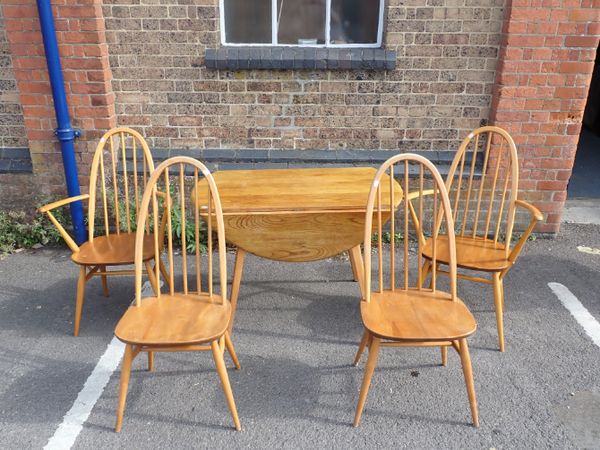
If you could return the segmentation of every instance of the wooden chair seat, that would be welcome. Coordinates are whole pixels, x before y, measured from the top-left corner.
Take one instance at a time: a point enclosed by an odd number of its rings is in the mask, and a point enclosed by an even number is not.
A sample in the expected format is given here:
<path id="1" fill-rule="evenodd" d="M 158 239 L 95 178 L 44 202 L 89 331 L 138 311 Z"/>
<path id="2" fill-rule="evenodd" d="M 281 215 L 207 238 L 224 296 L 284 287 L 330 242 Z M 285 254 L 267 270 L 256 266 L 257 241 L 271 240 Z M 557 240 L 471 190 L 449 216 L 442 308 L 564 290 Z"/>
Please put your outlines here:
<path id="1" fill-rule="evenodd" d="M 503 244 L 477 237 L 456 236 L 456 250 L 457 266 L 463 268 L 480 271 L 485 271 L 489 272 L 502 271 L 511 266 L 512 264 L 506 256 L 505 247 Z M 439 263 L 446 264 L 448 261 L 448 239 L 446 235 L 440 235 L 437 240 L 436 245 L 436 258 Z M 428 259 L 432 259 L 432 239 L 428 239 L 423 248 L 423 256 Z"/>
<path id="2" fill-rule="evenodd" d="M 474 333 L 476 329 L 476 323 L 474 317 L 460 299 L 453 301 L 449 293 L 439 291 L 433 292 L 422 290 L 412 289 L 408 291 L 392 290 L 386 290 L 381 293 L 372 291 L 370 302 L 361 302 L 361 315 L 365 328 L 372 334 L 380 338 L 393 340 L 438 341 L 457 340 L 468 336 Z"/>
<path id="3" fill-rule="evenodd" d="M 192 294 L 175 293 L 172 295 L 162 294 L 160 298 L 155 297 L 145 298 L 141 303 L 140 307 L 130 306 L 117 325 L 115 332 L 115 336 L 122 341 L 134 345 L 172 346 L 197 344 L 213 341 L 223 335 L 227 329 L 231 313 L 230 303 L 226 302 L 222 305 L 220 296 L 214 294 L 212 302 L 208 293 Z"/>
<path id="4" fill-rule="evenodd" d="M 76 263 L 82 265 L 125 265 L 134 263 L 135 237 L 135 233 L 121 233 L 119 234 L 111 234 L 94 237 L 93 241 L 88 241 L 80 246 L 80 250 L 72 254 L 72 260 Z M 154 257 L 153 245 L 154 235 L 148 235 L 144 237 L 145 244 L 144 248 L 143 261 L 148 261 Z"/>

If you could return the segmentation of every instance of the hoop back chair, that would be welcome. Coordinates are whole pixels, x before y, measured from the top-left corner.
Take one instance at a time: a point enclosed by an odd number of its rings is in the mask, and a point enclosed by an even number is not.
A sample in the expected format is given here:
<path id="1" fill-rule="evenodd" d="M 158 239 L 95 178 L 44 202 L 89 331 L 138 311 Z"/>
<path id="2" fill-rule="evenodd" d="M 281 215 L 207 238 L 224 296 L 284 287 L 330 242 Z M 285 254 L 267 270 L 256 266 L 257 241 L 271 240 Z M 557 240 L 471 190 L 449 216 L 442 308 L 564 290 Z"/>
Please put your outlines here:
<path id="1" fill-rule="evenodd" d="M 40 207 L 39 212 L 46 213 L 72 251 L 72 260 L 80 267 L 77 288 L 74 328 L 74 336 L 79 334 L 86 284 L 91 278 L 101 276 L 104 296 L 109 296 L 107 276 L 133 275 L 133 270 L 107 270 L 107 267 L 130 265 L 134 263 L 135 225 L 140 202 L 146 182 L 154 168 L 151 152 L 143 137 L 137 132 L 129 128 L 113 128 L 103 135 L 96 148 L 92 162 L 88 194 L 68 198 Z M 88 240 L 79 247 L 51 212 L 55 209 L 80 200 L 88 200 Z M 154 287 L 156 282 L 150 269 L 150 261 L 155 258 L 153 253 L 147 252 L 144 257 L 151 283 Z M 153 240 L 147 228 L 146 239 Z"/>
<path id="2" fill-rule="evenodd" d="M 233 419 L 236 430 L 240 430 L 240 424 L 223 356 L 226 347 L 237 369 L 240 366 L 227 330 L 231 316 L 231 306 L 227 296 L 227 276 L 224 228 L 221 203 L 215 182 L 207 168 L 197 160 L 187 157 L 174 157 L 160 164 L 150 178 L 141 202 L 135 244 L 135 304 L 129 307 L 115 328 L 115 336 L 126 344 L 121 372 L 121 380 L 115 431 L 121 430 L 132 361 L 141 352 L 148 352 L 148 369 L 153 370 L 153 352 L 211 351 Z M 154 296 L 142 299 L 142 271 L 148 250 L 158 261 L 162 247 L 166 252 L 167 292 L 156 291 Z M 143 225 L 147 222 L 153 223 L 155 228 L 159 227 L 161 213 L 166 216 L 165 239 L 164 247 L 155 233 L 152 240 L 147 240 Z M 199 178 L 205 181 L 207 202 L 186 202 L 199 184 Z M 201 232 L 203 219 L 207 225 L 206 238 L 207 262 L 201 262 Z M 215 270 L 214 265 L 218 268 L 218 292 L 213 279 Z M 166 198 L 164 207 L 159 207 L 162 192 Z M 175 234 L 180 235 L 181 245 L 176 248 Z M 188 241 L 187 229 L 193 230 L 193 239 Z M 155 279 L 159 277 L 159 267 L 155 266 Z M 176 265 L 181 276 L 175 277 Z M 214 242 L 213 231 L 216 231 L 217 243 Z M 179 224 L 173 222 L 175 217 L 181 220 Z M 217 258 L 212 254 L 215 249 Z M 194 252 L 188 256 L 189 250 Z"/>
<path id="3" fill-rule="evenodd" d="M 457 264 L 460 268 L 492 274 L 490 278 L 486 278 L 459 273 L 459 278 L 493 285 L 499 345 L 500 352 L 505 350 L 503 321 L 504 299 L 503 279 L 515 262 L 537 222 L 543 218 L 541 212 L 532 205 L 518 198 L 519 166 L 516 146 L 511 136 L 503 129 L 493 126 L 485 126 L 475 130 L 464 139 L 450 167 L 446 182 L 453 210 L 453 218 L 455 223 Z M 513 244 L 513 230 L 517 208 L 529 213 L 529 225 L 517 241 Z M 447 249 L 448 237 L 441 233 L 436 239 L 439 252 L 436 264 L 448 265 Z M 425 242 L 423 253 L 426 259 L 424 269 L 427 274 L 432 268 L 432 240 L 421 236 Z M 440 270 L 439 274 L 447 274 L 446 270 Z"/>
<path id="4" fill-rule="evenodd" d="M 380 347 L 420 347 L 441 346 L 444 366 L 447 348 L 451 346 L 460 354 L 474 426 L 478 426 L 478 414 L 467 338 L 477 330 L 475 320 L 456 292 L 456 263 L 452 216 L 449 199 L 442 179 L 435 166 L 424 157 L 413 154 L 401 154 L 388 159 L 377 171 L 369 194 L 365 222 L 364 249 L 364 290 L 360 304 L 361 316 L 365 330 L 355 361 L 356 365 L 363 350 L 368 345 L 369 352 L 354 421 L 354 427 L 359 425 Z M 409 236 L 416 236 L 425 231 L 430 232 L 435 238 L 440 232 L 447 231 L 448 239 L 450 281 L 448 290 L 438 289 L 439 278 L 433 265 L 432 282 L 431 287 L 423 287 L 422 253 L 413 251 L 415 244 L 410 242 Z M 404 194 L 409 192 L 409 172 L 416 173 L 417 191 L 400 199 L 394 198 L 394 191 L 386 198 L 382 198 L 381 180 L 387 173 L 391 184 L 394 179 L 399 180 Z M 389 232 L 392 237 L 399 232 L 403 237 L 403 242 L 396 244 L 393 237 L 388 245 L 383 245 L 384 214 L 391 211 Z M 416 208 L 411 210 L 408 198 L 415 198 Z M 433 245 L 433 261 L 437 261 L 438 249 Z M 421 250 L 422 242 L 416 239 L 417 250 Z M 430 197 L 424 198 L 423 192 L 430 192 Z M 376 231 L 376 240 L 371 234 Z"/>

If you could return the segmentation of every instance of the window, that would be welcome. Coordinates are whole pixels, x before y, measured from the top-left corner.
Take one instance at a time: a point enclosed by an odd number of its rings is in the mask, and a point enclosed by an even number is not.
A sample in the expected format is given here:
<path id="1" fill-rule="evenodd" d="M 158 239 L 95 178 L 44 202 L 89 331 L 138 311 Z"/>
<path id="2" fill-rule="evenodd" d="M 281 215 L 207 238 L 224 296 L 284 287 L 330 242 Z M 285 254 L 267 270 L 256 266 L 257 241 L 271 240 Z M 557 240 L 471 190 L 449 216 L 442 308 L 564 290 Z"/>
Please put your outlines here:
<path id="1" fill-rule="evenodd" d="M 324 47 L 380 47 L 382 42 L 383 0 L 220 0 L 221 22 L 221 40 L 224 45 L 299 46 Z"/>

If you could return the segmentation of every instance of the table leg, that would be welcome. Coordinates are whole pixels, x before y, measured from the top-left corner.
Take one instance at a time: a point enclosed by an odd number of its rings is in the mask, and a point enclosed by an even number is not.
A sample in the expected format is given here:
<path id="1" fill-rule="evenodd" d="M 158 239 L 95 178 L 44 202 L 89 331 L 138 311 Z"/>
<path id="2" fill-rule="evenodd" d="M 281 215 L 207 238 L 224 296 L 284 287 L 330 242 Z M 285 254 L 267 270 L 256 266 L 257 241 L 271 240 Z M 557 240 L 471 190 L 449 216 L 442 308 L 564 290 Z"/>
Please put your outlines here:
<path id="1" fill-rule="evenodd" d="M 348 254 L 352 270 L 353 276 L 353 280 L 358 282 L 359 278 L 358 279 L 359 275 L 357 269 L 356 264 L 352 250 L 348 250 Z"/>
<path id="2" fill-rule="evenodd" d="M 237 307 L 237 300 L 238 298 L 240 285 L 246 251 L 240 248 L 237 248 L 233 274 L 230 298 L 230 301 L 232 309 L 231 317 L 228 329 L 230 335 L 232 334 L 232 330 Z"/>
<path id="3" fill-rule="evenodd" d="M 353 247 L 348 251 L 351 264 L 354 276 L 354 279 L 358 282 L 361 294 L 362 296 L 364 284 L 364 264 L 361 251 L 360 245 L 356 245 L 358 246 Z"/>

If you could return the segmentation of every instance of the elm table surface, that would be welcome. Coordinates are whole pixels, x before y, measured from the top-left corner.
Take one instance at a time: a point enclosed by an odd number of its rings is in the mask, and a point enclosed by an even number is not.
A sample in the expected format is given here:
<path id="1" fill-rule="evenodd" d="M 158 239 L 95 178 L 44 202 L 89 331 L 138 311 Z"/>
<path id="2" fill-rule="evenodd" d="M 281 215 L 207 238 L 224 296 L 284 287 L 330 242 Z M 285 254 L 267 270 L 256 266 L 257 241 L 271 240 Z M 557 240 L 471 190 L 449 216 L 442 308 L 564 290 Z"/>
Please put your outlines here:
<path id="1" fill-rule="evenodd" d="M 226 240 L 237 247 L 231 293 L 232 315 L 230 325 L 232 329 L 241 279 L 244 257 L 246 252 L 268 259 L 291 262 L 304 262 L 324 259 L 348 251 L 354 277 L 362 291 L 363 265 L 360 247 L 364 237 L 365 214 L 368 195 L 377 169 L 369 167 L 351 168 L 279 169 L 216 171 L 213 175 L 218 189 L 223 211 Z M 206 210 L 207 198 L 207 186 L 201 182 L 193 196 L 198 199 L 200 208 Z M 389 198 L 390 190 L 389 176 L 385 176 L 388 182 L 381 183 L 382 198 Z M 394 180 L 394 202 L 400 202 L 402 198 L 402 189 Z"/>

